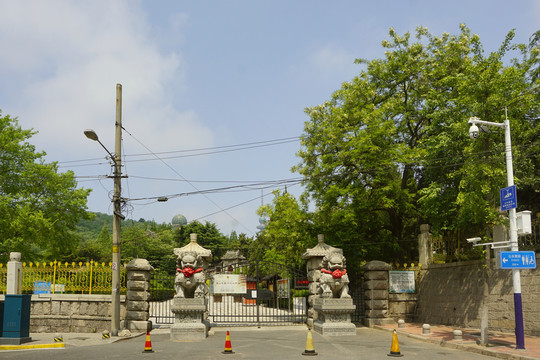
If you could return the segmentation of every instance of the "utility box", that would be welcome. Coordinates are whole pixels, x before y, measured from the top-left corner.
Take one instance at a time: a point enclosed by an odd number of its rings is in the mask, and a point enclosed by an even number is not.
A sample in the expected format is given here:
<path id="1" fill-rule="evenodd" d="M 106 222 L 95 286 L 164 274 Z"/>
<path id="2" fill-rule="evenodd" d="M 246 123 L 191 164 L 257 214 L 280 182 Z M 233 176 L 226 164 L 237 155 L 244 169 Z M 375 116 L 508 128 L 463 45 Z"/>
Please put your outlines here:
<path id="1" fill-rule="evenodd" d="M 4 308 L 4 300 L 1 300 L 0 303 L 0 336 L 3 332 L 3 326 Z"/>
<path id="2" fill-rule="evenodd" d="M 20 295 L 6 294 L 5 298 L 3 316 L 3 321 L 2 338 L 0 338 L 0 344 L 15 344 L 17 345 L 32 340 L 29 336 L 30 324 L 31 295 L 26 294 Z"/>
<path id="3" fill-rule="evenodd" d="M 528 235 L 532 233 L 531 220 L 531 211 L 526 210 L 524 211 L 518 212 L 516 215 L 516 219 L 517 231 L 518 235 Z"/>

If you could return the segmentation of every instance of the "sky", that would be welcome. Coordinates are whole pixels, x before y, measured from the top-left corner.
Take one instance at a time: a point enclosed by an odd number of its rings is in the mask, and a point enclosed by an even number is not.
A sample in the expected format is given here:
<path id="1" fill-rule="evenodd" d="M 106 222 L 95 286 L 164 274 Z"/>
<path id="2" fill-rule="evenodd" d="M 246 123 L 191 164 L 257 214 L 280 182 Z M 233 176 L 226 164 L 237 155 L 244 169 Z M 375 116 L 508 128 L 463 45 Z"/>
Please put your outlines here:
<path id="1" fill-rule="evenodd" d="M 496 51 L 510 29 L 516 29 L 516 41 L 526 43 L 531 35 L 540 28 L 540 1 L 475 0 L 435 1 L 431 0 L 369 1 L 350 0 L 336 1 L 309 0 L 283 1 L 232 0 L 228 1 L 138 0 L 0 0 L 0 107 L 2 114 L 17 117 L 20 127 L 38 132 L 29 140 L 38 150 L 47 152 L 45 161 L 58 162 L 59 172 L 73 171 L 80 187 L 92 190 L 87 203 L 89 211 L 112 214 L 111 198 L 113 189 L 111 163 L 102 147 L 84 136 L 84 129 L 93 129 L 105 147 L 115 153 L 116 86 L 122 84 L 122 174 L 122 197 L 127 200 L 123 214 L 129 219 L 170 223 L 174 215 L 183 214 L 189 221 L 213 222 L 226 235 L 233 231 L 253 236 L 258 232 L 259 217 L 256 213 L 258 206 L 272 202 L 274 190 L 285 190 L 297 197 L 304 191 L 291 167 L 299 163 L 300 137 L 308 118 L 303 109 L 324 103 L 345 82 L 351 80 L 364 69 L 353 60 L 382 58 L 385 53 L 380 43 L 387 38 L 391 26 L 401 35 L 424 25 L 434 35 L 459 33 L 459 24 L 464 23 L 480 37 L 486 52 Z M 166 202 L 157 201 L 157 197 L 168 197 Z"/>

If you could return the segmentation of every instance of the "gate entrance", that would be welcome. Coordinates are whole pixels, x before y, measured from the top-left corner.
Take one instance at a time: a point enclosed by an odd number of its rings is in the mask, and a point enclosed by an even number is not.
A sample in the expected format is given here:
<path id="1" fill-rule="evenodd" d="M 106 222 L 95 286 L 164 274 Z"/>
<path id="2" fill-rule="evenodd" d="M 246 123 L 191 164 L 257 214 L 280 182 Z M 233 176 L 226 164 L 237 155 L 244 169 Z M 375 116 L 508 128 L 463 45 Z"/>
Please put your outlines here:
<path id="1" fill-rule="evenodd" d="M 244 261 L 234 264 L 230 264 L 225 267 L 219 266 L 208 269 L 209 280 L 208 307 L 208 320 L 212 326 L 248 326 L 304 324 L 307 318 L 308 279 L 305 272 L 280 264 L 259 261 L 251 262 Z M 174 315 L 171 310 L 172 299 L 174 295 L 174 275 L 158 275 L 151 278 L 150 285 L 151 289 L 150 314 L 150 320 L 156 325 L 174 324 Z"/>
<path id="2" fill-rule="evenodd" d="M 209 270 L 210 284 L 210 289 L 208 307 L 208 319 L 213 326 L 228 325 L 278 325 L 303 324 L 307 317 L 307 309 L 308 283 L 306 273 L 281 264 L 255 261 L 231 264 L 226 267 L 217 267 Z"/>

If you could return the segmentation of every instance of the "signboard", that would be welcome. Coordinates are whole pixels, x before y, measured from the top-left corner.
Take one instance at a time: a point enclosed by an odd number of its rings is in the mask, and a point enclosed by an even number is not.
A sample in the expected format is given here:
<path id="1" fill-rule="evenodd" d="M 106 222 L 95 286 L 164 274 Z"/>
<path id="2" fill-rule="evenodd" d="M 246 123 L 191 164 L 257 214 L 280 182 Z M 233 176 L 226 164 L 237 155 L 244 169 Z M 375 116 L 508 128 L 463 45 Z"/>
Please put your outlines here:
<path id="1" fill-rule="evenodd" d="M 273 300 L 274 298 L 274 292 L 268 289 L 252 290 L 251 289 L 244 295 L 245 299 L 252 300 L 257 299 L 261 301 L 268 300 Z"/>
<path id="2" fill-rule="evenodd" d="M 277 293 L 278 298 L 289 298 L 290 296 L 290 290 L 289 283 L 289 279 L 280 279 L 279 281 L 278 279 L 277 290 L 278 290 Z"/>
<path id="3" fill-rule="evenodd" d="M 213 294 L 245 294 L 247 290 L 246 281 L 246 274 L 216 274 L 213 278 Z"/>
<path id="4" fill-rule="evenodd" d="M 536 269 L 536 256 L 534 251 L 500 251 L 500 260 L 501 269 Z"/>
<path id="5" fill-rule="evenodd" d="M 512 186 L 500 189 L 500 197 L 501 209 L 502 211 L 506 211 L 517 207 L 517 202 L 516 189 L 515 185 L 512 185 Z"/>
<path id="6" fill-rule="evenodd" d="M 309 280 L 306 278 L 296 278 L 295 287 L 295 289 L 308 289 L 309 287 Z"/>
<path id="7" fill-rule="evenodd" d="M 415 293 L 415 271 L 389 271 L 389 293 Z"/>
<path id="8" fill-rule="evenodd" d="M 304 297 L 295 297 L 297 298 L 293 298 L 293 314 L 296 315 L 304 315 L 307 313 L 307 309 L 306 298 Z"/>
<path id="9" fill-rule="evenodd" d="M 51 292 L 51 284 L 50 282 L 40 281 L 35 281 L 34 284 L 33 294 L 50 294 Z"/>

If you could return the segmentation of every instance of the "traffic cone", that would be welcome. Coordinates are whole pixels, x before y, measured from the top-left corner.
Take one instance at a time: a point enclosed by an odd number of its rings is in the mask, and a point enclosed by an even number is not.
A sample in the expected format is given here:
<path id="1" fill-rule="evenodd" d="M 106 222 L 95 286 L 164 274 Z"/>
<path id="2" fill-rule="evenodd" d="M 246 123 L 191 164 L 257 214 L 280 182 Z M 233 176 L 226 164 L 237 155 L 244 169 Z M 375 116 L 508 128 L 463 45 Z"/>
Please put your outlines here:
<path id="1" fill-rule="evenodd" d="M 392 343 L 391 346 L 391 350 L 388 356 L 396 357 L 400 357 L 403 356 L 400 352 L 398 340 L 397 335 L 397 333 L 395 329 L 393 331 Z"/>
<path id="2" fill-rule="evenodd" d="M 223 352 L 221 353 L 226 354 L 234 354 L 234 352 L 232 350 L 231 342 L 230 337 L 229 331 L 227 331 L 225 344 L 225 348 Z"/>
<path id="3" fill-rule="evenodd" d="M 148 331 L 146 335 L 145 347 L 143 353 L 150 353 L 155 352 L 152 349 L 151 341 L 150 337 L 150 333 Z"/>
<path id="4" fill-rule="evenodd" d="M 309 328 L 308 331 L 306 343 L 305 350 L 301 355 L 312 356 L 318 355 L 314 348 L 311 330 Z"/>

